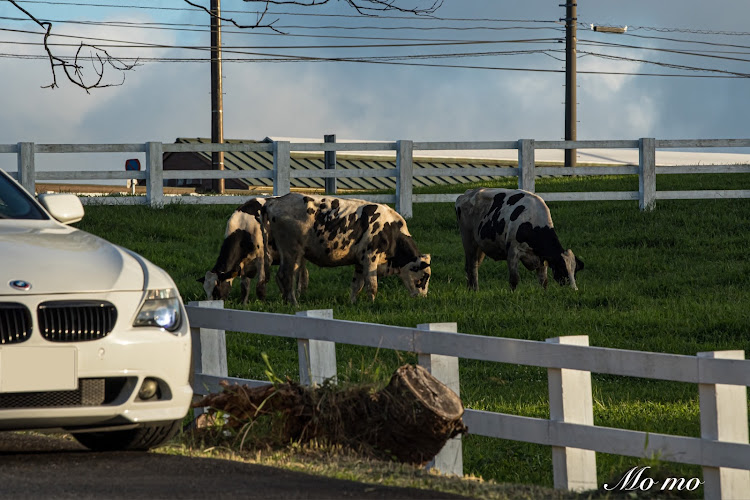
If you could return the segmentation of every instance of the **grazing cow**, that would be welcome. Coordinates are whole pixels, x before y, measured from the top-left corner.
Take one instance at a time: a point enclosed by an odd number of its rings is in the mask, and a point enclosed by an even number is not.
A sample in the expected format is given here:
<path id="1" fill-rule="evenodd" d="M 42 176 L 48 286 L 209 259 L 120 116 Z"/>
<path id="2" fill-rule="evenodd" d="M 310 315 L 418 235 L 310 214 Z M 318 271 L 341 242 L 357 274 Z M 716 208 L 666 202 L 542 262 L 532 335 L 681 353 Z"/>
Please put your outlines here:
<path id="1" fill-rule="evenodd" d="M 564 250 L 557 237 L 548 207 L 540 197 L 530 192 L 521 190 L 480 188 L 467 191 L 457 198 L 455 206 L 465 255 L 465 268 L 469 289 L 478 290 L 478 269 L 485 255 L 495 260 L 507 260 L 511 289 L 515 289 L 519 281 L 518 267 L 519 259 L 528 270 L 536 270 L 539 282 L 543 287 L 547 288 L 547 267 L 551 267 L 556 281 L 561 284 L 569 283 L 572 288 L 577 290 L 575 274 L 584 267 L 583 262 L 576 257 L 570 249 Z"/>
<path id="2" fill-rule="evenodd" d="M 388 206 L 359 200 L 291 193 L 268 201 L 264 209 L 264 215 L 269 231 L 269 246 L 278 250 L 280 262 L 277 280 L 284 299 L 293 304 L 297 304 L 292 284 L 293 273 L 304 259 L 322 267 L 353 265 L 355 271 L 350 294 L 351 301 L 355 302 L 360 291 L 366 284 L 369 298 L 374 301 L 377 291 L 377 277 L 397 273 L 412 296 L 427 296 L 430 273 L 431 256 L 421 254 L 407 228 L 406 223 L 400 215 Z"/>
<path id="3" fill-rule="evenodd" d="M 262 220 L 261 211 L 266 202 L 266 198 L 253 198 L 237 208 L 228 220 L 220 252 L 215 264 L 211 270 L 206 273 L 205 277 L 198 279 L 203 285 L 207 298 L 211 299 L 226 300 L 229 296 L 234 278 L 241 276 L 241 303 L 246 304 L 249 298 L 251 280 L 257 277 L 256 288 L 256 296 L 261 300 L 265 299 L 266 287 L 271 264 L 278 264 L 278 254 L 264 241 L 267 236 L 262 229 Z M 303 262 L 297 277 L 299 292 L 303 293 L 307 287 L 308 274 Z"/>

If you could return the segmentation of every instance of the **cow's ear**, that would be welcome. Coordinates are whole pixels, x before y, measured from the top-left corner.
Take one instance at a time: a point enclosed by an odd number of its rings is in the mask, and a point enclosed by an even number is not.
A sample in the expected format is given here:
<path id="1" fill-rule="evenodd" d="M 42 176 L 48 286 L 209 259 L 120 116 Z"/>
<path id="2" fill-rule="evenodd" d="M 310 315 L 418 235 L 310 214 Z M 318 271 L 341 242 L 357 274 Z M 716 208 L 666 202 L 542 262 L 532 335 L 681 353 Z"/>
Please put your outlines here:
<path id="1" fill-rule="evenodd" d="M 415 266 L 414 266 L 410 269 L 414 272 L 425 269 L 431 266 L 429 261 L 425 261 L 423 260 L 419 265 Z"/>
<path id="2" fill-rule="evenodd" d="M 197 278 L 196 281 L 201 283 L 205 283 L 205 277 L 199 277 L 201 278 Z"/>
<path id="3" fill-rule="evenodd" d="M 421 260 L 429 265 L 431 264 L 431 255 L 429 254 L 424 254 L 420 256 Z"/>

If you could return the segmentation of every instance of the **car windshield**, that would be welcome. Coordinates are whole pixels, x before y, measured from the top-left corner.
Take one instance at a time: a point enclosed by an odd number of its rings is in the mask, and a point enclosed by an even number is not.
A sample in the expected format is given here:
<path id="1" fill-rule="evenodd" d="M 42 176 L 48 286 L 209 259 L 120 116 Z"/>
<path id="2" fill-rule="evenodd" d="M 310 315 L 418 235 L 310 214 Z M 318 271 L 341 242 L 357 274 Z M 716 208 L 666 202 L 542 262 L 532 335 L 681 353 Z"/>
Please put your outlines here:
<path id="1" fill-rule="evenodd" d="M 10 178 L 4 172 L 0 171 L 0 219 L 24 219 L 43 220 L 48 218 L 43 211 L 26 191 L 21 188 Z"/>

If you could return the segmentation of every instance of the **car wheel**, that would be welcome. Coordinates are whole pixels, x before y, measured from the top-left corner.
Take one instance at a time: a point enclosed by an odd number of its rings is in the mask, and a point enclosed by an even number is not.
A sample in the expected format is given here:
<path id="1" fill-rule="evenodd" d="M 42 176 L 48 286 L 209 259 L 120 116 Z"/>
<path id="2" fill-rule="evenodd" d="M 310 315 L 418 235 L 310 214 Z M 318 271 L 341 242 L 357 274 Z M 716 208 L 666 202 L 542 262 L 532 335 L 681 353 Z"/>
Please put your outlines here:
<path id="1" fill-rule="evenodd" d="M 160 446 L 173 437 L 180 428 L 182 423 L 182 419 L 154 425 L 147 425 L 131 429 L 117 431 L 73 433 L 73 437 L 80 443 L 93 451 L 145 451 Z"/>

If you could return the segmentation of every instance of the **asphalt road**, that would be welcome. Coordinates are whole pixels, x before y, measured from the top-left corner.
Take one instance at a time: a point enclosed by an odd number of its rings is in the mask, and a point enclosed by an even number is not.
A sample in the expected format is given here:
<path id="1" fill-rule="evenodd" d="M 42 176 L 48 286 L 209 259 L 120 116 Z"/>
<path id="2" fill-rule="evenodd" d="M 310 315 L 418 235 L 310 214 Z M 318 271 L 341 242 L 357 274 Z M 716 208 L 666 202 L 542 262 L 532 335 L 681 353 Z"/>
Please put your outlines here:
<path id="1" fill-rule="evenodd" d="M 5 500 L 18 499 L 107 499 L 222 499 L 447 499 L 464 497 L 438 492 L 408 488 L 394 488 L 325 478 L 264 466 L 217 459 L 185 457 L 151 453 L 125 452 L 93 453 L 74 442 L 56 437 L 18 433 L 0 432 L 0 498 Z"/>

